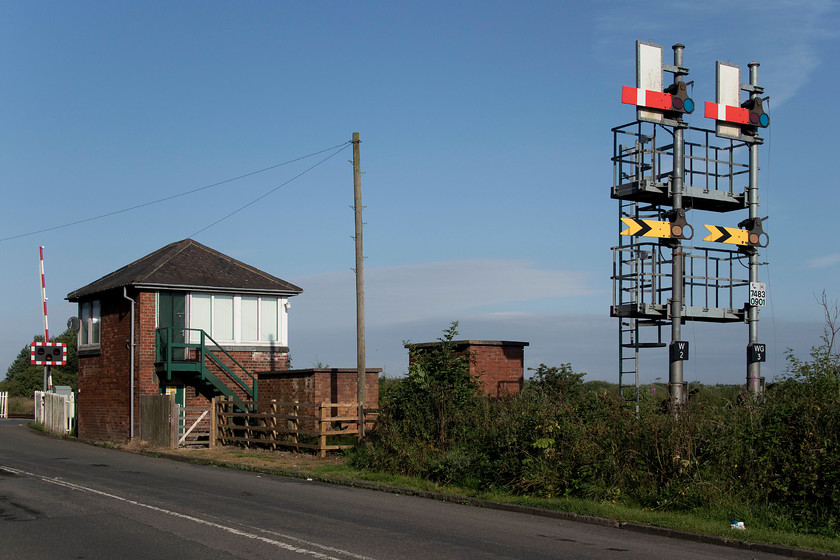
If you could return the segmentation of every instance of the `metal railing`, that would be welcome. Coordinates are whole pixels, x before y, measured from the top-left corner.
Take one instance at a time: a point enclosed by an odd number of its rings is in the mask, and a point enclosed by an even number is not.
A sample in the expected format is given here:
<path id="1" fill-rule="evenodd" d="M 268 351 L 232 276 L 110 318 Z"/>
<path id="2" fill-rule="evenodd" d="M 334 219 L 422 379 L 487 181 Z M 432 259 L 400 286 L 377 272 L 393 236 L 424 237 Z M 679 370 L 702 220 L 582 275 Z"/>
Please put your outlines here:
<path id="1" fill-rule="evenodd" d="M 224 382 L 210 372 L 207 367 L 208 360 L 221 370 L 247 395 L 247 399 L 256 401 L 258 397 L 258 388 L 257 377 L 240 364 L 234 357 L 202 329 L 195 329 L 166 327 L 156 328 L 156 362 L 163 364 L 169 379 L 176 369 L 186 363 L 194 363 L 198 366 L 196 370 L 201 374 L 202 378 L 210 381 L 222 392 L 226 394 L 224 388 L 231 389 Z M 232 366 L 228 366 L 216 353 L 217 351 L 227 357 Z M 232 370 L 239 370 L 251 383 L 245 381 Z M 197 333 L 198 342 L 189 342 L 194 338 L 193 333 Z M 208 349 L 208 342 L 212 343 L 214 350 Z M 195 359 L 190 359 L 191 355 L 195 355 Z"/>
<path id="2" fill-rule="evenodd" d="M 741 320 L 735 313 L 742 310 L 748 298 L 748 272 L 742 261 L 748 257 L 736 250 L 684 246 L 682 252 L 685 274 L 684 302 L 687 309 L 686 318 L 697 320 Z M 667 319 L 667 305 L 672 292 L 671 277 L 672 259 L 662 253 L 662 246 L 657 243 L 637 243 L 630 245 L 613 247 L 613 314 Z"/>
<path id="3" fill-rule="evenodd" d="M 738 180 L 743 176 L 745 184 L 749 173 L 748 154 L 748 145 L 743 142 L 718 138 L 713 130 L 687 127 L 685 146 L 685 187 L 693 187 L 707 191 L 719 191 L 735 194 Z M 637 121 L 612 129 L 614 134 L 613 164 L 614 170 L 613 188 L 628 182 L 641 183 L 647 181 L 654 184 L 669 180 L 673 170 L 673 142 L 669 131 L 651 124 Z M 657 132 L 670 135 L 665 142 L 660 141 L 657 137 Z"/>

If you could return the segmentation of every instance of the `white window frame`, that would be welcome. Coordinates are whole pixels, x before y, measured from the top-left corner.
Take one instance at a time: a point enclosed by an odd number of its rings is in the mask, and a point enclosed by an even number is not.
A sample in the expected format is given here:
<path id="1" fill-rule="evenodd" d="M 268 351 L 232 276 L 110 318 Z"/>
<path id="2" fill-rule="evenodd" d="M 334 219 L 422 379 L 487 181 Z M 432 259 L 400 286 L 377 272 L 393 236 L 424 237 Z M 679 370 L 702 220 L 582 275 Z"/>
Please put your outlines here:
<path id="1" fill-rule="evenodd" d="M 199 292 L 189 293 L 187 304 L 188 322 L 190 329 L 204 329 L 218 344 L 224 344 L 271 347 L 282 346 L 288 346 L 287 330 L 288 320 L 287 315 L 288 299 L 281 296 L 271 296 L 247 294 L 235 294 Z M 216 335 L 217 329 L 215 325 L 217 309 L 217 298 L 232 298 L 233 325 L 232 326 L 233 338 L 222 338 Z M 257 316 L 255 320 L 257 333 L 256 340 L 251 340 L 243 338 L 243 302 L 243 298 L 256 299 L 256 308 Z M 276 340 L 262 340 L 266 335 L 266 329 L 261 316 L 263 312 L 263 304 L 271 301 L 276 302 L 276 324 L 273 329 L 276 333 Z M 193 298 L 206 298 L 210 298 L 210 326 L 198 324 L 199 317 L 193 312 L 200 307 L 194 303 Z M 191 342 L 195 343 L 199 342 L 200 334 L 191 330 Z M 268 331 L 272 330 L 270 325 Z"/>
<path id="2" fill-rule="evenodd" d="M 79 302 L 80 329 L 77 338 L 77 342 L 79 349 L 93 349 L 101 347 L 101 301 L 97 299 Z M 85 308 L 90 309 L 85 318 Z"/>

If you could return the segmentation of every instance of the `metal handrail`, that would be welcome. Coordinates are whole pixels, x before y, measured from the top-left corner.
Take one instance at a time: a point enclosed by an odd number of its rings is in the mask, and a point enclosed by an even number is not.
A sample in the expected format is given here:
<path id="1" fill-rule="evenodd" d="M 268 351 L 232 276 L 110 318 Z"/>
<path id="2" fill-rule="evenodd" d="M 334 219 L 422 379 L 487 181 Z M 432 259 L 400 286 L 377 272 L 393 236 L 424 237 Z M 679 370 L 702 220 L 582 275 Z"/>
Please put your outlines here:
<path id="1" fill-rule="evenodd" d="M 173 350 L 181 348 L 186 349 L 197 349 L 200 357 L 198 361 L 203 367 L 208 357 L 234 380 L 236 384 L 246 392 L 251 399 L 258 400 L 258 389 L 257 378 L 243 366 L 226 350 L 208 334 L 202 329 L 166 327 L 156 328 L 157 338 L 157 361 L 166 363 L 167 372 L 171 372 L 173 363 Z M 206 348 L 208 339 L 216 348 L 229 358 L 232 363 L 246 374 L 251 380 L 251 387 L 237 375 L 209 349 Z M 185 342 L 173 342 L 173 334 L 175 330 L 184 332 Z M 192 332 L 198 332 L 200 342 L 196 343 L 190 342 Z"/>

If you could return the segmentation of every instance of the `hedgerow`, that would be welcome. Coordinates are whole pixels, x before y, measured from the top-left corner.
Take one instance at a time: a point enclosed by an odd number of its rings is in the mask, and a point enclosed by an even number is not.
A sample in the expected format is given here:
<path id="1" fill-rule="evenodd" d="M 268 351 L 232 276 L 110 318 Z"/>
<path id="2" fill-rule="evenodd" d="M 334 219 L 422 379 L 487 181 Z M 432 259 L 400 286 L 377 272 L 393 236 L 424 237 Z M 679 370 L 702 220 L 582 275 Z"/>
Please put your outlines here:
<path id="1" fill-rule="evenodd" d="M 771 528 L 840 536 L 840 362 L 827 338 L 811 352 L 811 360 L 802 361 L 789 354 L 789 376 L 770 386 L 759 400 L 743 393 L 730 393 L 703 385 L 677 414 L 662 411 L 661 399 L 646 393 L 639 403 L 639 415 L 614 391 L 602 388 L 592 392 L 568 363 L 555 368 L 541 364 L 520 394 L 494 400 L 484 395 L 475 379 L 468 374 L 468 358 L 454 354 L 452 342 L 458 331 L 454 322 L 434 350 L 410 348 L 413 363 L 406 377 L 394 382 L 383 395 L 378 429 L 352 451 L 351 460 L 358 467 L 423 477 L 437 482 L 479 490 L 502 489 L 515 494 L 545 497 L 574 497 L 622 503 L 637 507 L 673 511 L 704 510 L 730 513 Z"/>

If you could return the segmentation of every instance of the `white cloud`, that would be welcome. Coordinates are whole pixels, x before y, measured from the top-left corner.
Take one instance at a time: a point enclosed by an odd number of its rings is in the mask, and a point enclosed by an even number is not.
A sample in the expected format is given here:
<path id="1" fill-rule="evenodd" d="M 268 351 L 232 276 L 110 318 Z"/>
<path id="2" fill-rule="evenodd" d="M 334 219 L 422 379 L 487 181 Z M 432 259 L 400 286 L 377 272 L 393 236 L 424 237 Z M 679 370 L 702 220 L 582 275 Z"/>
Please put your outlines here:
<path id="1" fill-rule="evenodd" d="M 838 264 L 840 264 L 840 253 L 834 253 L 817 258 L 813 259 L 809 262 L 809 267 L 818 269 L 825 268 L 829 268 Z"/>
<path id="2" fill-rule="evenodd" d="M 592 288 L 589 273 L 577 271 L 539 269 L 527 260 L 473 259 L 365 269 L 365 307 L 367 325 L 393 324 L 439 317 L 450 317 L 477 309 L 498 310 L 500 306 L 550 299 L 574 298 L 598 294 L 599 290 Z M 348 270 L 290 280 L 304 289 L 304 294 L 295 302 L 295 320 L 307 324 L 312 321 L 323 322 L 326 317 L 345 322 L 355 320 L 355 280 L 353 272 Z"/>
<path id="3" fill-rule="evenodd" d="M 539 269 L 526 260 L 463 260 L 367 269 L 366 364 L 370 367 L 382 368 L 388 376 L 402 375 L 407 369 L 407 352 L 402 341 L 425 342 L 437 340 L 453 320 L 459 321 L 459 339 L 528 341 L 525 353 L 526 368 L 570 362 L 575 370 L 589 373 L 588 379 L 618 380 L 617 320 L 609 316 L 609 296 L 592 288 L 590 274 L 578 271 Z M 293 367 L 303 368 L 322 363 L 335 367 L 355 367 L 355 283 L 352 271 L 290 279 L 305 289 L 304 295 L 295 299 L 290 320 L 290 343 Z M 742 383 L 745 376 L 746 329 L 743 324 L 726 325 L 691 323 L 683 327 L 684 338 L 692 344 L 692 359 L 685 365 L 685 380 L 707 383 Z M 761 339 L 772 351 L 761 372 L 770 380 L 785 369 L 784 348 L 793 347 L 803 356 L 820 335 L 820 323 L 789 325 L 780 320 L 761 324 Z M 641 383 L 648 383 L 657 377 L 668 378 L 667 349 L 641 352 Z M 586 301 L 585 311 L 576 306 L 578 301 Z"/>
<path id="4" fill-rule="evenodd" d="M 433 341 L 439 338 L 452 319 L 459 319 L 459 339 L 510 340 L 530 343 L 525 349 L 525 368 L 535 368 L 541 363 L 554 366 L 570 362 L 575 371 L 588 373 L 586 380 L 598 379 L 618 383 L 618 323 L 605 312 L 599 315 L 512 312 L 508 313 L 478 313 L 368 326 L 366 330 L 366 363 L 368 367 L 382 368 L 389 377 L 402 375 L 407 371 L 408 353 L 402 343 L 406 340 L 417 343 Z M 743 384 L 746 376 L 745 353 L 748 332 L 743 324 L 721 325 L 688 322 L 683 328 L 683 337 L 691 343 L 691 358 L 684 366 L 684 379 L 691 382 Z M 335 367 L 356 367 L 355 327 L 324 324 L 301 328 L 291 327 L 291 348 L 293 367 L 302 368 L 311 367 L 320 362 Z M 786 321 L 764 322 L 760 327 L 760 340 L 768 345 L 768 359 L 760 369 L 769 382 L 783 374 L 786 368 L 785 350 L 792 347 L 800 357 L 807 357 L 809 348 L 819 342 L 822 326 L 818 321 L 793 323 Z M 640 355 L 640 382 L 645 385 L 658 378 L 667 379 L 669 374 L 667 348 L 641 350 Z M 633 379 L 625 379 L 626 383 L 633 384 Z"/>

